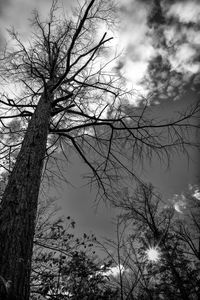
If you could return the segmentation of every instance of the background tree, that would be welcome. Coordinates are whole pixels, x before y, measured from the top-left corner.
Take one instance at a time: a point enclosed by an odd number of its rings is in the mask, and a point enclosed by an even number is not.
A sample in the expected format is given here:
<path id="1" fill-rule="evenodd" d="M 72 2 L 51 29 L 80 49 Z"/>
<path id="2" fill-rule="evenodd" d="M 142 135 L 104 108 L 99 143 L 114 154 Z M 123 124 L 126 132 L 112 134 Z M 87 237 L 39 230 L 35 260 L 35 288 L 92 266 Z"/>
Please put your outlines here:
<path id="1" fill-rule="evenodd" d="M 185 245 L 187 253 L 194 265 L 199 269 L 200 253 L 200 220 L 199 216 L 200 212 L 199 189 L 198 187 L 191 187 L 191 190 L 187 193 L 180 195 L 179 197 L 183 204 L 185 208 L 183 210 L 177 222 L 176 233 L 178 237 Z"/>
<path id="2" fill-rule="evenodd" d="M 117 288 L 111 288 L 108 278 L 106 274 L 109 271 L 111 263 L 108 261 L 106 262 L 99 258 L 95 250 L 96 250 L 93 242 L 97 239 L 92 235 L 90 236 L 84 233 L 83 236 L 78 237 L 75 232 L 75 223 L 70 217 L 64 218 L 61 214 L 61 210 L 55 209 L 56 205 L 55 200 L 48 200 L 47 203 L 40 202 L 39 206 L 34 244 L 32 263 L 31 284 L 31 299 L 106 299 L 116 299 Z"/>
<path id="3" fill-rule="evenodd" d="M 118 278 L 117 283 L 122 290 L 120 299 L 198 299 L 199 295 L 199 267 L 198 260 L 192 252 L 188 244 L 188 240 L 183 238 L 182 229 L 186 224 L 186 218 L 182 218 L 178 217 L 173 207 L 163 203 L 161 198 L 151 186 L 139 186 L 137 190 L 133 193 L 120 193 L 117 204 L 122 210 L 121 217 L 117 224 L 117 236 L 121 237 L 115 241 L 109 240 L 101 246 L 107 250 L 108 256 L 111 252 L 114 260 L 120 256 L 120 261 L 123 268 L 122 278 Z M 187 229 L 190 237 L 189 241 L 193 244 L 196 240 L 192 238 L 193 229 L 188 224 Z"/>
<path id="4" fill-rule="evenodd" d="M 2 52 L 1 74 L 7 84 L 14 83 L 18 92 L 12 100 L 7 94 L 1 96 L 1 157 L 3 161 L 2 166 L 10 172 L 8 183 L 2 198 L 0 216 L 0 274 L 6 281 L 12 281 L 11 294 L 17 299 L 28 300 L 30 290 L 29 286 L 34 233 L 39 191 L 42 177 L 50 158 L 58 147 L 62 148 L 64 154 L 68 159 L 68 149 L 73 148 L 88 166 L 91 172 L 91 183 L 97 184 L 100 197 L 111 200 L 116 184 L 121 176 L 129 176 L 137 178 L 135 171 L 135 161 L 146 156 L 150 158 L 154 152 L 159 156 L 164 154 L 168 157 L 170 149 L 179 149 L 186 152 L 186 145 L 196 145 L 192 133 L 199 126 L 196 120 L 199 110 L 199 103 L 193 103 L 184 111 L 174 114 L 172 118 L 167 119 L 161 116 L 156 118 L 147 104 L 136 107 L 127 104 L 127 98 L 133 94 L 124 89 L 124 84 L 109 67 L 106 57 L 109 43 L 111 39 L 105 32 L 100 38 L 98 28 L 104 22 L 111 23 L 114 10 L 113 3 L 105 1 L 91 0 L 78 7 L 73 18 L 67 20 L 59 17 L 57 2 L 53 2 L 48 19 L 44 21 L 40 20 L 38 13 L 34 12 L 32 23 L 34 30 L 29 41 L 23 41 L 13 29 L 10 33 L 13 39 L 11 47 Z"/>

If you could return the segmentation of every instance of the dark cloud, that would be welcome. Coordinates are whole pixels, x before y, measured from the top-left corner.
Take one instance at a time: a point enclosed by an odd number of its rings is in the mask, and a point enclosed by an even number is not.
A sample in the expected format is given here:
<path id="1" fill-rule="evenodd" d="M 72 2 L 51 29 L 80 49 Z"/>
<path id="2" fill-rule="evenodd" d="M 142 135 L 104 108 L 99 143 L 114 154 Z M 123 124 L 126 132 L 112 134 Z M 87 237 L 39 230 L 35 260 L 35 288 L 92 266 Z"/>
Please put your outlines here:
<path id="1" fill-rule="evenodd" d="M 147 23 L 151 28 L 151 26 L 155 26 L 162 25 L 166 23 L 166 19 L 164 15 L 160 0 L 154 0 L 151 10 L 147 19 Z"/>

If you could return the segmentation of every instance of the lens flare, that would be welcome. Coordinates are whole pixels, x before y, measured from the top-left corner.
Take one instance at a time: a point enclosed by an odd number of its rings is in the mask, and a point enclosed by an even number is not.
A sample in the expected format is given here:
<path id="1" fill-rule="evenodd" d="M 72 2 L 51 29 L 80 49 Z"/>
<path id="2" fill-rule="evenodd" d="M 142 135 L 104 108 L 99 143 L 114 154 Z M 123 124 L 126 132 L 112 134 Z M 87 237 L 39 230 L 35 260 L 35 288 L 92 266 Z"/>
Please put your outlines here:
<path id="1" fill-rule="evenodd" d="M 158 248 L 156 247 L 150 247 L 146 252 L 146 253 L 148 260 L 156 262 L 157 261 L 160 259 L 160 253 Z"/>

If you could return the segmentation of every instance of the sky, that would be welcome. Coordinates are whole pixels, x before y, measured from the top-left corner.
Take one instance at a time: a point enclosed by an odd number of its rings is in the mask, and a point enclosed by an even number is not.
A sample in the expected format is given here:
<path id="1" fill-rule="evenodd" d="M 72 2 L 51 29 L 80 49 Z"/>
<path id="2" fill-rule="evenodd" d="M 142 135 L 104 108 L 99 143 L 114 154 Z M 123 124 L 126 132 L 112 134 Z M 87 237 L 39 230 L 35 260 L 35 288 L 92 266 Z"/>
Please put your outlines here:
<path id="1" fill-rule="evenodd" d="M 157 6 L 150 0 L 123 0 L 119 1 L 118 23 L 115 29 L 110 28 L 107 33 L 114 36 L 112 47 L 121 55 L 112 66 L 119 75 L 127 79 L 127 86 L 135 89 L 135 96 L 132 101 L 137 104 L 138 95 L 148 97 L 149 86 L 155 90 L 155 82 L 151 81 L 149 85 L 145 85 L 143 79 L 151 77 L 156 79 L 158 74 L 163 79 L 159 86 L 160 98 L 156 96 L 156 91 L 150 100 L 154 104 L 159 105 L 168 112 L 167 108 L 174 100 L 178 103 L 188 102 L 197 97 L 200 80 L 198 53 L 200 46 L 200 33 L 197 29 L 197 24 L 200 20 L 200 3 L 196 1 L 176 1 L 165 0 L 162 8 L 170 22 L 167 26 Z M 51 196 L 59 197 L 64 213 L 74 218 L 83 232 L 91 231 L 100 236 L 107 236 L 112 237 L 115 229 L 112 220 L 117 211 L 100 203 L 97 209 L 94 202 L 95 192 L 86 187 L 82 187 L 85 183 L 81 176 L 87 170 L 78 157 L 73 154 L 70 167 L 66 166 L 64 172 L 72 185 L 62 183 L 60 187 L 50 189 Z M 180 195 L 188 190 L 190 185 L 199 185 L 199 174 L 198 170 L 199 154 L 191 150 L 191 159 L 188 165 L 187 158 L 180 155 L 174 155 L 170 169 L 153 159 L 151 166 L 147 164 L 137 171 L 144 181 L 152 182 L 163 195 L 165 201 L 174 201 L 176 195 Z M 50 0 L 5 0 L 0 2 L 0 38 L 3 46 L 3 37 L 7 37 L 6 27 L 13 26 L 21 33 L 25 40 L 29 35 L 30 29 L 28 20 L 34 8 L 38 9 L 44 18 L 47 13 L 50 5 Z M 66 16 L 70 14 L 75 1 L 69 0 L 61 0 L 61 5 L 65 10 Z M 163 58 L 159 61 L 163 68 L 156 74 L 151 73 L 149 66 L 156 63 L 159 55 Z M 149 28 L 148 21 L 150 9 L 152 12 L 151 17 L 152 27 Z M 163 46 L 168 44 L 168 53 Z M 168 96 L 164 95 L 167 90 Z M 173 104 L 175 109 L 177 104 Z"/>

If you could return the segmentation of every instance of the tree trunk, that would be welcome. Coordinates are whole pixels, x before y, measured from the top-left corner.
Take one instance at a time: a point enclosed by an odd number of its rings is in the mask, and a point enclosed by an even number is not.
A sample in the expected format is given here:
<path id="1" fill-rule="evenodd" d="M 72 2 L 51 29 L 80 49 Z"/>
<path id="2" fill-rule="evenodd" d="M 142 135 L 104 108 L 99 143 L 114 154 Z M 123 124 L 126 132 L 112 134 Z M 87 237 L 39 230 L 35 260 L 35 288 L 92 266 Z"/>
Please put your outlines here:
<path id="1" fill-rule="evenodd" d="M 31 119 L 13 170 L 9 177 L 8 183 L 3 196 L 0 209 L 0 273 L 1 277 L 0 280 L 5 279 L 6 281 L 11 280 L 11 296 L 7 299 L 28 300 L 30 292 L 30 281 L 31 263 L 35 225 L 37 210 L 38 197 L 41 179 L 44 158 L 45 154 L 47 138 L 49 126 L 51 109 L 51 97 L 44 92 L 40 99 L 37 107 Z M 2 298 L 0 293 L 0 300 Z"/>

